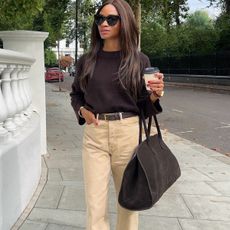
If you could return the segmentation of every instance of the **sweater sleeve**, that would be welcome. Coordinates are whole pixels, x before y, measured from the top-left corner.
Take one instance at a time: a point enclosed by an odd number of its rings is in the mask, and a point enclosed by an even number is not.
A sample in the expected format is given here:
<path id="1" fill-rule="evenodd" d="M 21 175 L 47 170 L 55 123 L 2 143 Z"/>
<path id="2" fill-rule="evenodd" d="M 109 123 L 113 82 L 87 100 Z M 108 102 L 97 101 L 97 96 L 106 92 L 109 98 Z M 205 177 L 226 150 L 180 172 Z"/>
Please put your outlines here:
<path id="1" fill-rule="evenodd" d="M 154 103 L 150 98 L 151 92 L 147 91 L 143 77 L 144 73 L 144 69 L 151 66 L 151 65 L 150 61 L 148 57 L 142 53 L 140 53 L 141 57 L 141 76 L 142 80 L 141 85 L 141 94 L 137 101 L 137 105 L 140 111 L 142 109 L 144 113 L 145 117 L 147 117 L 158 114 L 162 112 L 162 108 L 160 104 L 160 100 L 158 98 Z"/>
<path id="2" fill-rule="evenodd" d="M 80 108 L 80 107 L 85 105 L 84 93 L 81 89 L 80 87 L 80 83 L 79 79 L 81 74 L 81 72 L 83 68 L 84 58 L 84 54 L 78 61 L 76 67 L 76 73 L 73 84 L 72 85 L 72 91 L 70 94 L 71 100 L 71 104 L 73 108 L 75 113 L 78 120 L 79 125 L 83 125 L 85 123 L 85 119 L 79 116 L 78 112 Z"/>

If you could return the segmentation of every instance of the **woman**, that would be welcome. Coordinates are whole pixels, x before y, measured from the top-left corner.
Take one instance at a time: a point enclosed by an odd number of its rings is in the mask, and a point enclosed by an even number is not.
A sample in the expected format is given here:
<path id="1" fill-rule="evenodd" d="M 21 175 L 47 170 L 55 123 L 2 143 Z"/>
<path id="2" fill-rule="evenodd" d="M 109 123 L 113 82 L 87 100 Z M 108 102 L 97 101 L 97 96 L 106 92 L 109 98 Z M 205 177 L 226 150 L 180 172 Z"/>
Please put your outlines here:
<path id="1" fill-rule="evenodd" d="M 118 195 L 124 170 L 133 153 L 134 148 L 138 145 L 139 126 L 138 117 L 141 108 L 144 112 L 146 117 L 153 114 L 156 114 L 162 111 L 159 103 L 159 99 L 164 86 L 162 73 L 157 73 L 157 81 L 150 81 L 148 85 L 152 91 L 147 91 L 143 78 L 143 74 L 144 68 L 150 66 L 150 62 L 146 55 L 138 51 L 139 36 L 133 13 L 128 3 L 123 0 L 107 0 L 98 10 L 95 16 L 92 28 L 91 45 L 90 51 L 79 59 L 77 67 L 77 75 L 72 86 L 71 99 L 71 103 L 78 119 L 80 125 L 86 123 L 83 140 L 83 165 L 87 211 L 87 230 L 106 230 L 110 229 L 109 225 L 107 208 L 108 202 L 108 194 L 110 174 L 112 173 L 117 195 Z M 124 209 L 118 203 L 117 208 L 117 230 L 138 230 L 138 213 Z"/>

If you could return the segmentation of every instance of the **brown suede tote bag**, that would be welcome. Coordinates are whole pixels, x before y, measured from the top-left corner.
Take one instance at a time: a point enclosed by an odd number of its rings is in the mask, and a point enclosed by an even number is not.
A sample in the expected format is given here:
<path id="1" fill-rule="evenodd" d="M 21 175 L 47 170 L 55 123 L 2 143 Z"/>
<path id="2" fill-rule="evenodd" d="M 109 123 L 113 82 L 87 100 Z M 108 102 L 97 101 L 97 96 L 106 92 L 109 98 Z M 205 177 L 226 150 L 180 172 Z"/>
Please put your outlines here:
<path id="1" fill-rule="evenodd" d="M 164 193 L 181 175 L 181 171 L 177 160 L 173 154 L 164 142 L 161 133 L 156 116 L 154 115 L 154 120 L 156 125 L 157 131 L 157 135 L 150 136 L 151 125 L 152 121 L 152 117 L 149 117 L 148 128 L 147 125 L 142 111 L 139 119 L 140 121 L 139 144 L 136 148 L 133 155 L 124 172 L 121 187 L 118 198 L 118 201 L 121 206 L 127 209 L 135 211 L 145 210 L 151 208 L 160 198 Z M 146 139 L 142 142 L 142 124 L 143 122 Z"/>

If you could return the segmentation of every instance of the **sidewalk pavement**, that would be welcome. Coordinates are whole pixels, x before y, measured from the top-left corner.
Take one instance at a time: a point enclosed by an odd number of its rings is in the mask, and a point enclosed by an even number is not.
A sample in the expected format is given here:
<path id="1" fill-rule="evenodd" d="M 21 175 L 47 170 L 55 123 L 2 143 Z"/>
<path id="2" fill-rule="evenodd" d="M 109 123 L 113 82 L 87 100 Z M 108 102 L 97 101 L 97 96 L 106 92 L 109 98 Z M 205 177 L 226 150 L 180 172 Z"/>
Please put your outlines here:
<path id="1" fill-rule="evenodd" d="M 85 229 L 85 211 L 84 192 L 81 156 L 82 135 L 83 127 L 78 125 L 70 104 L 69 92 L 52 92 L 55 86 L 51 84 L 46 84 L 47 102 L 47 124 L 48 146 L 48 154 L 43 157 L 43 166 L 42 177 L 38 189 L 27 208 L 13 229 L 28 230 L 80 230 Z M 164 139 L 176 156 L 180 164 L 182 171 L 182 175 L 178 181 L 166 192 L 158 203 L 151 209 L 146 211 L 140 212 L 140 219 L 139 230 L 230 230 L 230 158 L 172 134 L 163 132 Z M 111 230 L 115 230 L 116 204 L 115 193 L 111 182 L 111 188 L 109 200 L 109 206 L 111 221 Z M 23 223 L 20 228 L 16 227 Z"/>

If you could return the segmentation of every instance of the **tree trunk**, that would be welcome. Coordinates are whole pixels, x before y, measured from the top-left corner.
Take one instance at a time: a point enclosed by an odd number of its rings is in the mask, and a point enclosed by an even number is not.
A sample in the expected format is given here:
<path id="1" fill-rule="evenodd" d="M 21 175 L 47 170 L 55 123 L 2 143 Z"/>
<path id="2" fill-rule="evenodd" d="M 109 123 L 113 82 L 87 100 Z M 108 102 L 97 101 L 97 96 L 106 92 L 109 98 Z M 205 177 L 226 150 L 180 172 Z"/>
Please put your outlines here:
<path id="1" fill-rule="evenodd" d="M 127 1 L 130 5 L 131 6 L 134 13 L 138 29 L 139 33 L 139 50 L 140 48 L 140 41 L 141 25 L 141 5 L 140 0 L 127 0 Z"/>
<path id="2" fill-rule="evenodd" d="M 140 50 L 141 36 L 141 6 L 140 1 L 138 1 L 137 5 L 138 3 L 137 8 L 136 6 L 134 12 L 135 16 L 137 25 L 139 33 L 139 48 Z"/>
<path id="3" fill-rule="evenodd" d="M 76 9 L 75 12 L 76 10 L 75 15 L 75 64 L 76 66 L 78 55 L 78 14 L 79 6 L 79 2 L 80 1 L 76 0 L 76 6 L 75 4 Z"/>
<path id="4" fill-rule="evenodd" d="M 175 7 L 175 21 L 177 26 L 180 25 L 180 17 L 179 19 L 180 15 L 180 7 L 178 3 L 177 4 Z"/>
<path id="5" fill-rule="evenodd" d="M 60 70 L 61 70 L 60 59 L 60 41 L 59 37 L 57 42 L 58 56 L 58 65 Z M 60 80 L 61 77 L 59 73 L 59 79 L 58 77 L 59 82 L 58 86 L 59 84 L 59 91 L 61 91 L 61 78 Z"/>
<path id="6" fill-rule="evenodd" d="M 230 1 L 229 0 L 225 0 L 225 9 L 227 14 L 230 14 Z"/>

